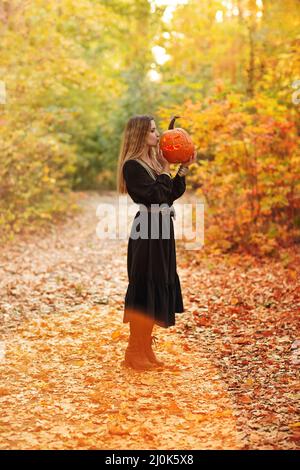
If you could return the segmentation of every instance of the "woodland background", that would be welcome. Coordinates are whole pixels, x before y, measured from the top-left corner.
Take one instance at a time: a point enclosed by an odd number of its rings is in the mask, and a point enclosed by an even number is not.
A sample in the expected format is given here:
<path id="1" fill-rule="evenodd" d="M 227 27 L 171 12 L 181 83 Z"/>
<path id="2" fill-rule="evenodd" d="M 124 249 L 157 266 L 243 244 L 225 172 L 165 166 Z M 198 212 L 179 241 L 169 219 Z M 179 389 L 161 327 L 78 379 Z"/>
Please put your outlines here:
<path id="1" fill-rule="evenodd" d="M 300 320 L 300 153 L 299 144 L 300 122 L 300 0 L 189 0 L 0 0 L 0 378 L 0 449 L 299 449 L 300 433 L 299 408 Z M 179 203 L 199 197 L 205 203 L 204 249 L 188 251 L 181 240 L 176 240 L 177 258 L 185 309 L 173 328 L 158 331 L 158 355 L 166 364 L 165 369 L 142 373 L 121 367 L 128 336 L 128 325 L 122 325 L 125 295 L 128 284 L 126 260 L 128 239 L 98 238 L 96 210 L 101 203 L 114 203 L 116 196 L 116 171 L 121 135 L 129 116 L 151 112 L 161 133 L 166 129 L 171 115 L 185 116 L 176 123 L 190 132 L 199 153 L 186 178 L 188 188 Z"/>
<path id="2" fill-rule="evenodd" d="M 0 228 L 2 240 L 12 239 L 17 233 L 62 219 L 76 207 L 71 195 L 75 191 L 116 189 L 116 168 L 121 135 L 127 120 L 133 114 L 152 113 L 161 132 L 166 129 L 170 116 L 175 113 L 185 117 L 176 124 L 190 131 L 198 150 L 198 163 L 193 165 L 188 180 L 188 189 L 205 201 L 206 226 L 205 241 L 207 249 L 217 252 L 246 251 L 260 255 L 276 255 L 279 246 L 289 246 L 300 242 L 300 150 L 299 146 L 300 76 L 300 2 L 296 0 L 204 0 L 200 1 L 118 0 L 0 0 L 0 194 Z"/>

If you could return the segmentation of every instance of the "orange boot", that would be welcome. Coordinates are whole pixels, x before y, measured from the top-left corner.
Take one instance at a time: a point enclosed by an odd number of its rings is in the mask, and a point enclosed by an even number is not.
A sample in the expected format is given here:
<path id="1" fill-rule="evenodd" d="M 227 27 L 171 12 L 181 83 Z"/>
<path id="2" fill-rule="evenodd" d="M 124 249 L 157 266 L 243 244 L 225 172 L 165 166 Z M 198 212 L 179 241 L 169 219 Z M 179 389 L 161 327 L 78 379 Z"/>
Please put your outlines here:
<path id="1" fill-rule="evenodd" d="M 126 347 L 124 365 L 132 368 L 138 370 L 148 370 L 153 369 L 153 363 L 149 361 L 145 353 L 144 348 L 144 336 L 143 323 L 136 319 L 130 320 L 130 335 L 127 348 Z"/>
<path id="2" fill-rule="evenodd" d="M 157 338 L 154 336 L 152 336 L 152 330 L 154 325 L 153 321 L 151 325 L 150 323 L 145 330 L 145 334 L 144 338 L 145 338 L 144 344 L 144 348 L 147 359 L 154 365 L 159 366 L 164 366 L 164 363 L 162 361 L 158 360 L 152 348 L 152 344 L 157 342 Z"/>

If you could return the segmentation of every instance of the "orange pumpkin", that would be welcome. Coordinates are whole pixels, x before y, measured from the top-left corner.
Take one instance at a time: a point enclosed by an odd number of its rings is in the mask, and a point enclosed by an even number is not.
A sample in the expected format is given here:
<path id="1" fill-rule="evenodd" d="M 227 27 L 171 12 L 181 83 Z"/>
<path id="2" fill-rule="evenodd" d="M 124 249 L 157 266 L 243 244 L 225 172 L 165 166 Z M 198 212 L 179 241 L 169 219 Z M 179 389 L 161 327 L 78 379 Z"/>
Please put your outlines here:
<path id="1" fill-rule="evenodd" d="M 171 163 L 182 163 L 186 162 L 193 156 L 195 149 L 194 145 L 190 136 L 184 129 L 180 128 L 174 128 L 174 124 L 176 119 L 180 118 L 180 116 L 174 116 L 170 122 L 168 130 L 163 133 L 160 138 L 159 145 L 165 159 Z"/>

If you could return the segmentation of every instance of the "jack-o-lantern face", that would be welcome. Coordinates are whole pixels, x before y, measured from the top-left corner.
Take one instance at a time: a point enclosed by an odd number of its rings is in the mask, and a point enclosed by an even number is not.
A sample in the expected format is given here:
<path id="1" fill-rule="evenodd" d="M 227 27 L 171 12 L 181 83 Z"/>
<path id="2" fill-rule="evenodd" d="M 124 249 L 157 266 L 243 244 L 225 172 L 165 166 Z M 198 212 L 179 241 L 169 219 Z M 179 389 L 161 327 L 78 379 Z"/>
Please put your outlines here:
<path id="1" fill-rule="evenodd" d="M 180 116 L 175 116 L 171 121 L 168 130 L 163 133 L 160 139 L 159 145 L 165 159 L 172 163 L 183 163 L 189 160 L 193 155 L 195 148 L 191 138 L 185 130 L 181 128 L 174 128 L 175 120 Z"/>

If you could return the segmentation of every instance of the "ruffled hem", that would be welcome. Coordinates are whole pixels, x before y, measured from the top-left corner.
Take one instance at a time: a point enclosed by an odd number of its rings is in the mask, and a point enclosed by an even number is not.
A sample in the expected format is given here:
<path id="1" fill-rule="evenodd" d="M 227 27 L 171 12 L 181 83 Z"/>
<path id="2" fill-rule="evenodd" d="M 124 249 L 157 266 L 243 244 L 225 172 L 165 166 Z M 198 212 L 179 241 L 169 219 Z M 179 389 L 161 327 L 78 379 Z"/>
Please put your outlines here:
<path id="1" fill-rule="evenodd" d="M 141 279 L 134 282 L 129 282 L 125 298 L 125 302 L 123 323 L 129 322 L 131 312 L 136 312 L 143 313 L 152 318 L 157 325 L 166 328 L 175 325 L 175 313 L 180 313 L 184 312 L 184 308 L 183 303 L 180 283 L 178 275 L 176 272 L 174 283 L 162 284 L 159 283 L 150 279 Z"/>

